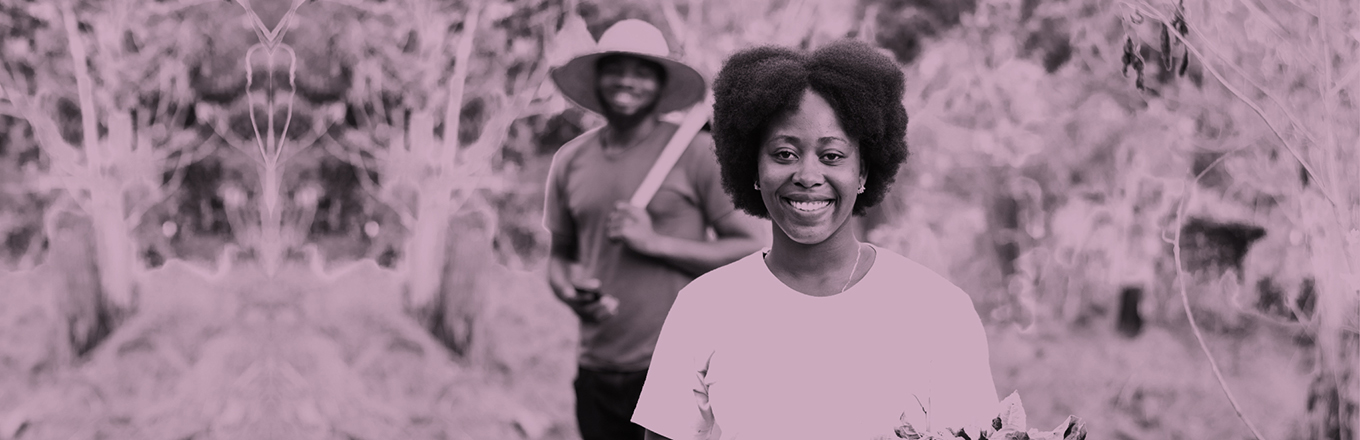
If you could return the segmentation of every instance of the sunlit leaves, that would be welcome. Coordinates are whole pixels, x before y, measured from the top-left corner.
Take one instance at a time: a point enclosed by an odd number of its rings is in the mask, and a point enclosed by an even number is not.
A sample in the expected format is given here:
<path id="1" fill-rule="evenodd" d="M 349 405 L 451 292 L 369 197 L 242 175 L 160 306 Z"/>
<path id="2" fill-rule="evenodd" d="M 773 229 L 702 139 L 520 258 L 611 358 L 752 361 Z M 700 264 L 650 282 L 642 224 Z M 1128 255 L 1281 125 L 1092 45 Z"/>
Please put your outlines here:
<path id="1" fill-rule="evenodd" d="M 1014 392 L 1001 401 L 1000 405 L 1002 409 L 999 416 L 1001 420 L 1002 430 L 1009 429 L 1020 431 L 1025 431 L 1027 428 L 1026 421 L 1027 417 L 1022 403 L 1019 396 L 1018 392 Z"/>
<path id="2" fill-rule="evenodd" d="M 879 436 L 879 438 L 891 438 L 915 440 L 951 440 L 955 439 L 978 440 L 1086 440 L 1085 422 L 1075 416 L 1070 416 L 1055 429 L 1048 431 L 1027 428 L 1025 412 L 1017 392 L 1013 392 L 999 404 L 999 415 L 989 422 L 985 421 L 973 426 L 961 427 L 952 427 L 924 431 L 912 425 L 904 415 L 900 421 L 900 425 L 894 428 L 894 437 Z"/>

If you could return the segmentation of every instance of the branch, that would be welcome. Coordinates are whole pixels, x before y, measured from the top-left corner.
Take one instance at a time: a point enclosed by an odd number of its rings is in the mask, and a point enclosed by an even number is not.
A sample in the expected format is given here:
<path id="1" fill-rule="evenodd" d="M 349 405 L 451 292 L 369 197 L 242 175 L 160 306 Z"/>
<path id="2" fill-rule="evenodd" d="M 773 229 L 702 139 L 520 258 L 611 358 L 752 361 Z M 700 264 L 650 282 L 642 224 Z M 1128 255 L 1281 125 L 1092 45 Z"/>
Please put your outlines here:
<path id="1" fill-rule="evenodd" d="M 1311 177 L 1324 197 L 1335 207 L 1339 206 L 1334 198 L 1324 184 L 1319 175 L 1305 159 L 1295 146 L 1285 138 L 1272 120 L 1266 116 L 1264 110 L 1225 79 L 1219 71 L 1206 61 L 1203 66 L 1227 89 L 1236 97 L 1255 111 Z M 1310 140 L 1317 143 L 1307 129 L 1289 109 L 1281 104 L 1270 91 L 1261 86 L 1239 70 L 1232 63 L 1224 61 L 1227 65 L 1240 75 L 1250 84 L 1267 95 Z M 1126 1 L 1120 1 L 1124 5 L 1130 7 L 1160 22 L 1164 25 L 1169 25 L 1170 21 L 1158 11 L 1150 7 L 1145 7 L 1141 4 L 1133 4 Z M 1183 44 L 1189 50 L 1202 60 L 1208 60 L 1202 53 L 1183 36 L 1176 32 L 1169 33 Z M 1214 50 L 1214 45 L 1206 40 L 1204 47 L 1215 55 L 1226 60 L 1221 54 Z"/>
<path id="2" fill-rule="evenodd" d="M 249 141 L 242 137 L 237 135 L 229 126 L 223 126 L 227 123 L 223 121 L 216 121 L 216 124 L 209 124 L 215 134 L 219 137 L 229 146 L 239 151 L 245 156 L 251 159 L 258 165 L 265 165 L 264 157 L 252 153 L 252 149 L 255 149 L 255 145 L 251 145 Z"/>
<path id="3" fill-rule="evenodd" d="M 359 0 L 322 0 L 326 2 L 345 6 L 370 14 L 377 16 L 391 16 L 396 7 L 391 6 L 397 2 L 389 3 L 385 2 L 374 4 L 370 2 L 366 2 Z M 204 0 L 208 2 L 213 0 Z"/>
<path id="4" fill-rule="evenodd" d="M 1331 59 L 1331 45 L 1327 30 L 1329 21 L 1332 17 L 1323 9 L 1329 2 L 1325 0 L 1320 0 L 1319 5 L 1319 38 L 1321 42 L 1322 60 L 1322 79 L 1319 85 L 1319 91 L 1322 102 L 1325 141 L 1324 145 L 1327 151 L 1339 151 L 1335 128 L 1335 110 L 1333 100 L 1327 92 L 1333 85 L 1334 74 Z M 1341 164 L 1335 159 L 1322 165 L 1329 171 L 1330 180 L 1326 183 L 1339 183 L 1338 168 Z M 1334 209 L 1337 204 L 1333 203 Z"/>
<path id="5" fill-rule="evenodd" d="M 662 5 L 663 16 L 675 37 L 680 43 L 681 53 L 687 55 L 690 48 L 689 31 L 688 27 L 681 18 L 674 0 L 663 0 Z"/>
<path id="6" fill-rule="evenodd" d="M 332 142 L 322 142 L 323 147 L 332 155 L 345 161 L 355 167 L 360 186 L 370 197 L 383 203 L 392 209 L 399 217 L 403 227 L 410 229 L 414 225 L 416 220 L 415 216 L 408 207 L 384 195 L 383 190 L 387 187 L 376 182 L 369 175 L 371 168 L 368 163 L 359 152 L 363 147 L 346 148 L 345 143 L 342 139 L 326 134 L 325 138 Z M 374 162 L 382 160 L 375 157 Z"/>
<path id="7" fill-rule="evenodd" d="M 0 103 L 0 115 L 8 116 L 13 117 L 19 119 L 26 119 L 24 113 L 22 112 L 11 103 L 10 104 Z M 3 92 L 3 89 L 0 89 L 0 92 Z"/>
<path id="8" fill-rule="evenodd" d="M 549 69 L 548 63 L 540 62 L 533 72 L 527 77 L 527 84 L 517 91 L 512 101 L 501 92 L 501 101 L 510 101 L 508 108 L 504 108 L 486 122 L 481 137 L 470 150 L 469 154 L 475 154 L 472 160 L 467 160 L 460 164 L 465 171 L 457 175 L 472 177 L 483 172 L 490 167 L 490 159 L 500 148 L 511 126 L 519 118 L 532 102 L 541 85 L 546 81 Z"/>
<path id="9" fill-rule="evenodd" d="M 220 2 L 220 0 L 181 0 L 176 2 L 154 3 L 150 5 L 139 5 L 139 7 L 146 8 L 146 12 L 152 16 L 157 16 L 178 13 L 185 10 L 201 6 Z"/>
<path id="10" fill-rule="evenodd" d="M 85 43 L 79 32 L 74 11 L 71 4 L 74 0 L 60 2 L 60 8 L 73 62 L 81 110 L 82 128 L 82 142 L 86 157 L 86 167 L 96 176 L 100 175 L 100 168 L 104 165 L 105 159 L 99 145 L 98 138 L 98 123 L 93 94 L 93 85 L 89 74 L 88 65 L 89 56 Z"/>
<path id="11" fill-rule="evenodd" d="M 80 155 L 73 147 L 62 138 L 56 123 L 31 106 L 27 99 L 21 96 L 10 95 L 10 105 L 0 105 L 0 115 L 6 115 L 19 118 L 27 121 L 34 131 L 34 135 L 40 147 L 53 161 L 54 168 L 61 173 L 73 175 L 83 173 L 79 166 Z"/>
<path id="12" fill-rule="evenodd" d="M 1191 310 L 1185 281 L 1188 276 L 1185 272 L 1181 256 L 1181 239 L 1187 202 L 1193 197 L 1200 179 L 1215 165 L 1221 162 L 1225 154 L 1200 173 L 1196 177 L 1187 190 L 1187 194 L 1181 201 L 1178 206 L 1175 226 L 1176 230 L 1173 242 L 1173 255 L 1176 268 L 1178 285 L 1183 307 L 1193 333 L 1208 361 L 1215 377 L 1237 415 L 1258 440 L 1266 439 L 1244 414 L 1225 380 L 1217 363 L 1209 349 L 1202 333 Z"/>
<path id="13" fill-rule="evenodd" d="M 459 158 L 458 134 L 460 129 L 461 109 L 476 30 L 480 20 L 481 6 L 472 6 L 464 20 L 464 29 L 456 49 L 456 59 L 453 74 L 449 82 L 449 90 L 444 117 L 443 145 L 437 157 L 439 163 L 446 163 L 457 162 Z"/>
<path id="14" fill-rule="evenodd" d="M 301 137 L 292 141 L 294 148 L 290 150 L 289 154 L 285 156 L 281 156 L 281 162 L 288 162 L 293 158 L 305 152 L 307 148 L 318 143 L 321 139 L 327 135 L 335 120 L 328 118 L 322 118 L 320 122 L 316 122 L 312 128 Z M 287 141 L 287 133 L 285 130 L 283 140 Z M 290 111 L 290 120 L 291 118 L 291 109 Z"/>
<path id="15" fill-rule="evenodd" d="M 142 217 L 152 208 L 168 199 L 173 194 L 177 193 L 180 189 L 188 166 L 207 158 L 213 154 L 213 149 L 207 149 L 199 154 L 191 154 L 196 150 L 187 148 L 183 145 L 173 145 L 166 149 L 171 151 L 156 159 L 160 163 L 164 164 L 175 151 L 180 153 L 173 168 L 169 182 L 155 189 L 155 194 L 142 202 L 137 206 L 130 208 L 131 213 L 127 216 L 129 224 L 135 226 L 140 225 Z M 199 143 L 196 135 L 190 142 L 205 144 L 212 139 L 204 139 Z M 169 142 L 174 142 L 173 137 Z"/>

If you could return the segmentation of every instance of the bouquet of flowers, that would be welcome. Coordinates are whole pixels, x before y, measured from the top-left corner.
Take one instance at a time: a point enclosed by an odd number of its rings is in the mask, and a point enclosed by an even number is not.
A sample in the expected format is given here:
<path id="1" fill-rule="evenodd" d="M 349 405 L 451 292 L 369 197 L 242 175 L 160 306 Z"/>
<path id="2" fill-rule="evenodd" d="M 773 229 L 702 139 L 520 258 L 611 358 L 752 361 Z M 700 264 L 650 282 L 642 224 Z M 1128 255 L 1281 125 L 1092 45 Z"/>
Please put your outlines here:
<path id="1" fill-rule="evenodd" d="M 977 425 L 933 431 L 918 430 L 906 421 L 905 414 L 902 420 L 902 424 L 894 428 L 893 434 L 877 436 L 874 440 L 908 439 L 913 440 L 951 440 L 955 439 L 976 440 L 1086 440 L 1085 422 L 1075 416 L 1070 416 L 1056 428 L 1050 431 L 1044 431 L 1026 427 L 1026 416 L 1018 393 L 1014 392 L 1001 402 L 999 415 L 988 423 Z"/>

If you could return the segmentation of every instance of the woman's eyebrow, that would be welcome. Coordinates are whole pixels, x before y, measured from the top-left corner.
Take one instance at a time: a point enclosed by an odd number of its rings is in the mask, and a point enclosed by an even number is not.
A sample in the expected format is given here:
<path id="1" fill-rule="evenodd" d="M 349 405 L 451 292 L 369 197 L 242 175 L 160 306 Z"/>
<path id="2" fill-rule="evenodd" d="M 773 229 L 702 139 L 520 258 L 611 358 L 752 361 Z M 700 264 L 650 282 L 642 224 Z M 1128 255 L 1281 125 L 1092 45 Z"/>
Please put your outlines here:
<path id="1" fill-rule="evenodd" d="M 767 142 L 786 141 L 797 144 L 801 143 L 801 138 L 790 134 L 774 133 L 769 138 Z M 824 136 L 817 139 L 816 143 L 821 144 L 825 144 L 833 142 L 846 143 L 850 143 L 847 138 L 839 136 Z"/>
<path id="2" fill-rule="evenodd" d="M 849 140 L 845 138 L 837 136 L 825 136 L 818 139 L 819 144 L 825 144 L 833 142 L 837 142 L 847 144 L 849 144 Z"/>
<path id="3" fill-rule="evenodd" d="M 799 139 L 795 136 L 786 134 L 774 133 L 769 138 L 765 143 L 768 144 L 772 144 L 780 142 L 785 142 L 795 144 L 800 144 Z"/>

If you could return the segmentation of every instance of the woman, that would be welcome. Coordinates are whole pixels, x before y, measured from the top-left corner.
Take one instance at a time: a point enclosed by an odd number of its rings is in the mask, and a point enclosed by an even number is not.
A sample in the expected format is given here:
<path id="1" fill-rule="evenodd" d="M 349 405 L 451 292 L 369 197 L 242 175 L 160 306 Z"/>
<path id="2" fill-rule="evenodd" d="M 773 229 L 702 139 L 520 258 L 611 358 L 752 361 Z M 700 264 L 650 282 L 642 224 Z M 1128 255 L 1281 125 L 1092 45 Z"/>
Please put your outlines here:
<path id="1" fill-rule="evenodd" d="M 772 220 L 772 247 L 699 277 L 682 290 L 666 319 L 633 421 L 651 431 L 651 438 L 692 439 L 868 439 L 889 433 L 904 420 L 918 429 L 938 430 L 985 424 L 996 415 L 996 400 L 983 328 L 968 296 L 949 281 L 901 255 L 857 240 L 849 220 L 883 199 L 908 151 L 905 143 L 906 113 L 902 105 L 904 77 L 895 62 L 862 42 L 838 42 L 808 54 L 773 46 L 742 51 L 728 59 L 715 83 L 714 133 L 724 188 L 739 209 Z"/>

